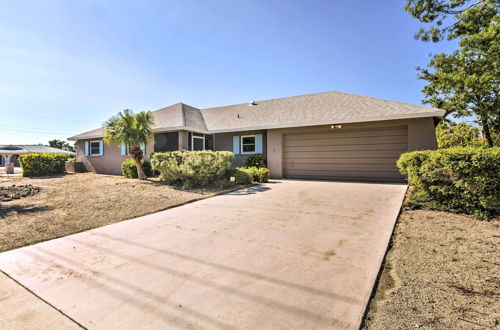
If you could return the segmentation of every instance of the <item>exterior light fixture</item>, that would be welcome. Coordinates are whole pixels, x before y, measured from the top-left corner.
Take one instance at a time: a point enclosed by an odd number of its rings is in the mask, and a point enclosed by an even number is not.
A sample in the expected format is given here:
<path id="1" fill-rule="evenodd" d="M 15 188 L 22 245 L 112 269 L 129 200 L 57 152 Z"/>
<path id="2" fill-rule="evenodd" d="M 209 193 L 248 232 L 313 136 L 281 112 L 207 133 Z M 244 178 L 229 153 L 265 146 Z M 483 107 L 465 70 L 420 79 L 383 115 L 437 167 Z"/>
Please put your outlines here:
<path id="1" fill-rule="evenodd" d="M 339 129 L 343 126 L 339 124 L 335 124 L 337 125 L 331 125 L 331 128 L 334 129 Z"/>

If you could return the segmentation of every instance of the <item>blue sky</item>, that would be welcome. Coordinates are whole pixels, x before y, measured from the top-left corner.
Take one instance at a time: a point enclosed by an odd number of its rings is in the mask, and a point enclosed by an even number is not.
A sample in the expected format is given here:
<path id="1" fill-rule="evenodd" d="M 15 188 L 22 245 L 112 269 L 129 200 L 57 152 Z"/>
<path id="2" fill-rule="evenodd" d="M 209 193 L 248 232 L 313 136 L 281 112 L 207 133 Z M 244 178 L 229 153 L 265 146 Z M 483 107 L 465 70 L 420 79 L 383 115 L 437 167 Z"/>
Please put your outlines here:
<path id="1" fill-rule="evenodd" d="M 404 0 L 308 1 L 245 1 L 188 0 L 176 1 L 105 1 L 78 0 L 58 1 L 0 1 L 0 144 L 46 143 L 53 138 L 60 139 L 98 127 L 113 114 L 125 108 L 131 108 L 136 111 L 153 110 L 179 102 L 202 108 L 333 90 L 347 92 L 420 104 L 423 97 L 420 91 L 424 83 L 416 78 L 415 66 L 427 64 L 429 53 L 448 52 L 455 48 L 452 43 L 426 44 L 413 39 L 413 35 L 422 25 L 403 10 Z"/>

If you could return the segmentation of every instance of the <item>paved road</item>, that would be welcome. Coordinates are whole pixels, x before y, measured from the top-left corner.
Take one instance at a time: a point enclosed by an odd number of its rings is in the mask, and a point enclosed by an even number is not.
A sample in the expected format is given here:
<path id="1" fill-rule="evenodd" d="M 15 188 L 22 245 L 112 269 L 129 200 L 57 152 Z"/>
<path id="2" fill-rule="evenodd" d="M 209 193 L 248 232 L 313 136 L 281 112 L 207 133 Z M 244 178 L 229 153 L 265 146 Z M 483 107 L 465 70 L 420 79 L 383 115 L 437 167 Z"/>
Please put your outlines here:
<path id="1" fill-rule="evenodd" d="M 46 314 L 44 326 L 67 328 L 68 323 L 94 329 L 180 328 L 259 329 L 310 329 L 323 328 L 354 329 L 358 328 L 383 257 L 406 189 L 403 185 L 284 180 L 266 184 L 189 204 L 169 210 L 0 254 L 0 270 L 12 278 L 0 277 L 0 328 L 28 328 Z M 7 307 L 16 303 L 16 313 Z M 20 283 L 32 292 L 27 291 L 11 279 Z"/>

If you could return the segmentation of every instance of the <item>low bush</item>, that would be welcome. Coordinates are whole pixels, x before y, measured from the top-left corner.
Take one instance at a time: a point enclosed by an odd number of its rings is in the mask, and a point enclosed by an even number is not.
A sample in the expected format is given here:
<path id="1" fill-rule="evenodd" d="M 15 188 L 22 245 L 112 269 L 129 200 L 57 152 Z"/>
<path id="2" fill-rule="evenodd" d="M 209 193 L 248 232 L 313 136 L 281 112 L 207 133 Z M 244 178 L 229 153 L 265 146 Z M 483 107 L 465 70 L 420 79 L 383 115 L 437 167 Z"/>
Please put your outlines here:
<path id="1" fill-rule="evenodd" d="M 261 168 L 266 167 L 266 161 L 263 155 L 261 154 L 255 154 L 257 155 L 252 155 L 248 156 L 245 160 L 245 167 L 249 168 L 252 167 Z"/>
<path id="2" fill-rule="evenodd" d="M 155 170 L 159 171 L 161 180 L 169 184 L 177 184 L 181 185 L 185 188 L 190 188 L 218 184 L 222 181 L 224 181 L 234 159 L 234 153 L 226 151 L 179 151 L 155 153 L 152 157 L 152 165 Z"/>
<path id="3" fill-rule="evenodd" d="M 20 164 L 22 168 L 22 172 L 24 177 L 34 177 L 51 175 L 56 174 L 64 173 L 65 169 L 65 163 L 69 156 L 65 154 L 47 153 L 31 153 L 27 154 L 20 155 L 18 159 Z"/>
<path id="4" fill-rule="evenodd" d="M 121 164 L 122 175 L 127 178 L 138 178 L 138 176 L 136 164 L 134 160 L 132 159 L 128 159 Z M 141 161 L 141 166 L 146 176 L 148 177 L 152 176 L 152 168 L 151 163 L 147 160 L 142 159 L 144 160 Z"/>
<path id="5" fill-rule="evenodd" d="M 253 182 L 257 182 L 261 183 L 268 182 L 269 176 L 269 170 L 264 167 L 260 168 L 254 167 L 247 168 L 235 168 L 235 175 L 236 183 L 241 184 L 247 184 Z"/>
<path id="6" fill-rule="evenodd" d="M 402 154 L 397 164 L 401 173 L 407 176 L 412 192 L 407 203 L 411 206 L 421 206 L 439 210 L 461 213 L 471 214 L 481 219 L 487 219 L 498 215 L 500 206 L 500 191 L 499 187 L 500 167 L 500 147 L 489 148 L 458 147 L 446 149 L 441 149 L 433 151 L 418 151 Z"/>
<path id="7" fill-rule="evenodd" d="M 247 168 L 236 168 L 234 174 L 236 184 L 249 184 L 253 182 L 253 172 L 251 169 Z"/>

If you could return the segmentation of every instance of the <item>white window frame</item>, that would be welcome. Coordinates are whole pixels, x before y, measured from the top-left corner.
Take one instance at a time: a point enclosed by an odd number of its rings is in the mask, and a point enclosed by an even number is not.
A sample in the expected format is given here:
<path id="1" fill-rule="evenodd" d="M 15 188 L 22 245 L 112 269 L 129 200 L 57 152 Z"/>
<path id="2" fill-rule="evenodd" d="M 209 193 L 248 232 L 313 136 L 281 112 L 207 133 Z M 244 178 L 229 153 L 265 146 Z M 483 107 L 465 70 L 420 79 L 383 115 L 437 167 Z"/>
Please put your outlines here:
<path id="1" fill-rule="evenodd" d="M 203 136 L 204 137 L 199 136 L 195 136 L 193 133 L 195 132 L 191 132 L 191 151 L 195 151 L 194 148 L 194 138 L 203 140 L 203 149 L 201 150 L 205 150 L 205 134 L 203 134 Z M 202 134 L 202 133 L 196 133 L 198 134 Z"/>
<path id="2" fill-rule="evenodd" d="M 243 154 L 256 154 L 256 149 L 257 151 L 256 144 L 256 136 L 255 134 L 253 135 L 244 135 L 240 136 L 240 153 Z M 254 144 L 253 142 L 254 147 L 254 151 L 250 152 L 245 152 L 244 149 L 243 138 L 247 138 L 248 137 L 253 137 L 254 139 Z M 247 145 L 249 145 L 248 143 Z"/>
<path id="3" fill-rule="evenodd" d="M 102 156 L 100 152 L 101 146 L 101 140 L 91 140 L 93 141 L 89 141 L 89 156 L 91 157 L 95 157 Z M 99 150 L 97 154 L 92 153 L 92 143 L 98 143 L 99 146 Z"/>

